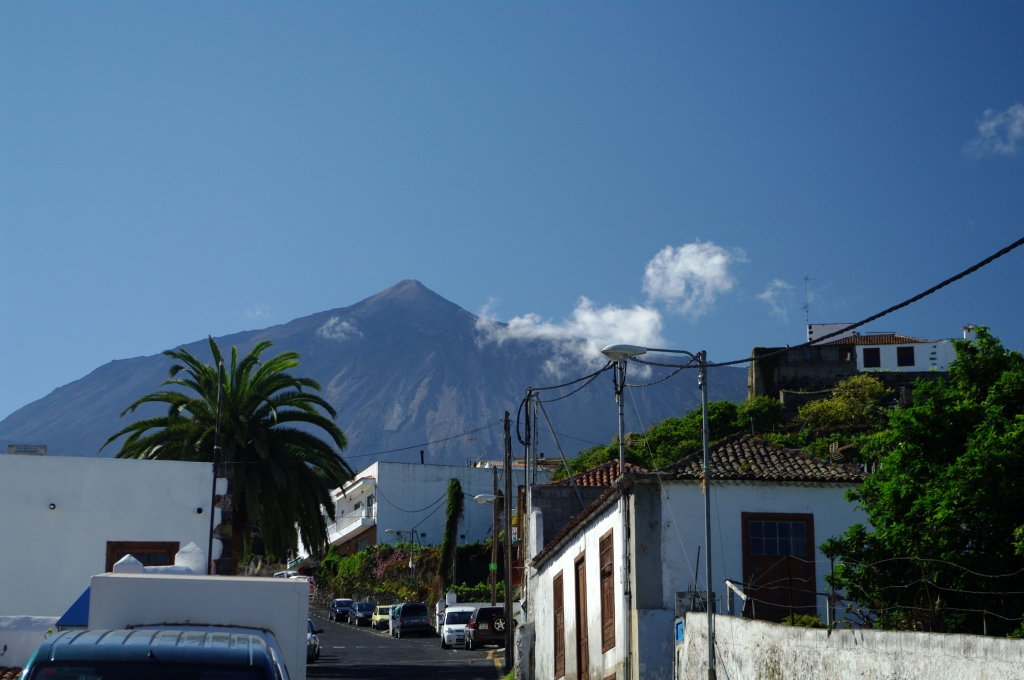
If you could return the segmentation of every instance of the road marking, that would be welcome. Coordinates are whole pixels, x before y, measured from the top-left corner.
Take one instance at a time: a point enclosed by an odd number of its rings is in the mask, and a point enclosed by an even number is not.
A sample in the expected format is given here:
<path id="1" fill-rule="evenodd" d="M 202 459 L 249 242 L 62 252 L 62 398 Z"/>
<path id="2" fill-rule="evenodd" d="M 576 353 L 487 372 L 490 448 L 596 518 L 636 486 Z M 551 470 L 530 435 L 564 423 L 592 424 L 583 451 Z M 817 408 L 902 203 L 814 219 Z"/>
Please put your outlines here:
<path id="1" fill-rule="evenodd" d="M 345 646 L 335 646 L 332 648 L 337 649 L 345 649 Z"/>
<path id="2" fill-rule="evenodd" d="M 495 668 L 499 670 L 499 671 L 502 670 L 502 662 L 497 658 L 493 658 Z"/>

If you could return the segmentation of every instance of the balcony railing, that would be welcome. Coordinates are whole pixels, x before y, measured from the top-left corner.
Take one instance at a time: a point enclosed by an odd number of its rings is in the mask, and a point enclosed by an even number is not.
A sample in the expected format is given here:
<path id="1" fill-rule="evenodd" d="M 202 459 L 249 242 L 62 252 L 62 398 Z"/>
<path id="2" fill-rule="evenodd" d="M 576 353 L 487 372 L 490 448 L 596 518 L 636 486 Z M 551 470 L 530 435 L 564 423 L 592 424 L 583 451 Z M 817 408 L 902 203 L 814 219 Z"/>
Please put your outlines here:
<path id="1" fill-rule="evenodd" d="M 374 507 L 365 507 L 352 512 L 333 523 L 328 525 L 328 535 L 330 543 L 334 543 L 355 528 L 360 527 L 372 526 L 375 522 L 375 516 Z"/>

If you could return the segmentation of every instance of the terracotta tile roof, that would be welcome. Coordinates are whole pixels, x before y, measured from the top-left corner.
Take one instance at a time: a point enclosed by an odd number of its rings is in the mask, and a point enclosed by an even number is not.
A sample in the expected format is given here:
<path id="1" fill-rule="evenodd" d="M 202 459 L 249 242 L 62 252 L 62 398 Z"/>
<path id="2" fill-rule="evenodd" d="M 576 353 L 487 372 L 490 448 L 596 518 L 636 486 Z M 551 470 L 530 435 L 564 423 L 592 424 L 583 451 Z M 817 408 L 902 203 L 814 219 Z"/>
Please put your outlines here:
<path id="1" fill-rule="evenodd" d="M 938 341 L 932 340 L 927 340 L 899 334 L 891 333 L 892 334 L 860 335 L 830 340 L 815 344 L 820 346 L 831 345 L 866 345 L 870 346 L 887 345 L 900 345 L 920 343 L 933 343 Z"/>
<path id="2" fill-rule="evenodd" d="M 610 487 L 619 475 L 619 461 L 615 460 L 594 467 L 574 475 L 575 483 L 580 486 L 591 487 Z M 645 468 L 626 462 L 626 473 L 645 473 L 650 471 Z M 547 484 L 551 486 L 571 486 L 570 480 L 568 478 Z"/>
<path id="3" fill-rule="evenodd" d="M 791 449 L 786 449 L 747 434 L 730 436 L 710 447 L 711 480 L 756 480 L 786 482 L 811 481 L 860 483 L 867 475 L 858 466 L 837 464 Z M 690 479 L 697 480 L 703 478 L 703 452 L 698 452 L 677 463 L 660 469 L 663 476 L 674 479 Z"/>

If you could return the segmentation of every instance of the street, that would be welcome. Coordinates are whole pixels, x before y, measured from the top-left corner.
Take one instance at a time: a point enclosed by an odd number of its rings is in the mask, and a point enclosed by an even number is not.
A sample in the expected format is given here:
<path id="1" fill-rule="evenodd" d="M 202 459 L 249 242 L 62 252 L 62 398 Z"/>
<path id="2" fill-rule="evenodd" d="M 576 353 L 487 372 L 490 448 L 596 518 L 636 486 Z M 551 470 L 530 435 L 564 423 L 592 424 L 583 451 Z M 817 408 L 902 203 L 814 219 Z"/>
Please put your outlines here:
<path id="1" fill-rule="evenodd" d="M 312 678 L 345 678 L 364 680 L 394 680 L 412 678 L 427 680 L 454 678 L 461 680 L 495 680 L 502 677 L 501 667 L 503 656 L 493 646 L 472 652 L 459 649 L 441 650 L 439 637 L 392 639 L 386 630 L 378 631 L 368 627 L 357 628 L 344 623 L 335 623 L 328 620 L 326 610 L 310 607 L 310 616 L 315 626 L 325 631 L 320 635 L 321 649 L 320 661 L 307 665 L 307 677 Z"/>

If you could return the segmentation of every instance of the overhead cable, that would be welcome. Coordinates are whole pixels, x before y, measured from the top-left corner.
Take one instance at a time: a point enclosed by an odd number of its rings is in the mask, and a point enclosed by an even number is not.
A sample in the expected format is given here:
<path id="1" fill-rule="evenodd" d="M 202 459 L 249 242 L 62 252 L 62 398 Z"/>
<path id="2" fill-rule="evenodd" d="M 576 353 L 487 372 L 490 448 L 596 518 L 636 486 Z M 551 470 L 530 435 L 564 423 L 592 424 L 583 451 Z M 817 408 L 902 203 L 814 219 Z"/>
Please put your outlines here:
<path id="1" fill-rule="evenodd" d="M 359 458 L 363 457 L 374 456 L 403 451 L 410 450 L 456 439 L 500 425 L 502 421 L 498 420 L 476 428 L 464 431 L 459 434 L 419 444 L 388 450 L 349 456 L 344 456 L 345 459 Z"/>

